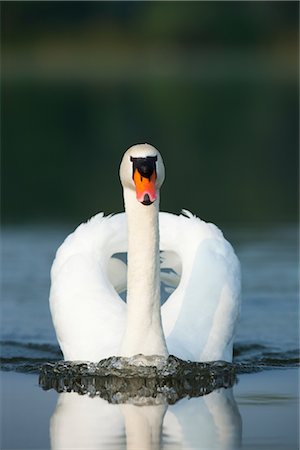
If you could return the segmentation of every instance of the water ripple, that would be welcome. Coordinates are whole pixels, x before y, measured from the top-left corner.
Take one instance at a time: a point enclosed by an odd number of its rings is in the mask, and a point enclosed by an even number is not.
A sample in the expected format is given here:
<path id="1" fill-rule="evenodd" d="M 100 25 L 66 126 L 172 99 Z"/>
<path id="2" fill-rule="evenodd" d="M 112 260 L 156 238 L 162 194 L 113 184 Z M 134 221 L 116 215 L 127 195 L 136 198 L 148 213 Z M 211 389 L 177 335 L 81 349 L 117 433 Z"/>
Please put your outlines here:
<path id="1" fill-rule="evenodd" d="M 57 345 L 46 343 L 27 343 L 7 340 L 1 342 L 1 369 L 7 371 L 14 371 L 26 373 L 30 372 L 39 374 L 44 364 L 50 363 L 54 364 L 57 363 L 57 367 L 61 368 L 62 353 Z M 295 349 L 282 352 L 260 344 L 244 343 L 236 345 L 234 352 L 234 361 L 233 366 L 236 374 L 256 372 L 261 370 L 288 367 L 299 366 L 299 350 Z"/>
<path id="2" fill-rule="evenodd" d="M 143 398 L 143 404 L 148 403 L 167 402 L 171 404 L 186 396 L 195 397 L 205 395 L 216 389 L 232 387 L 236 380 L 236 375 L 234 365 L 221 361 L 209 363 L 198 363 L 181 360 L 173 356 L 166 358 L 158 356 L 145 357 L 144 355 L 137 355 L 131 358 L 114 357 L 103 360 L 98 363 L 80 363 L 64 361 L 45 364 L 41 369 L 39 380 L 41 387 L 46 390 L 53 389 L 60 393 L 65 392 L 76 392 L 82 395 L 87 394 L 93 397 L 97 395 L 112 403 L 136 402 Z"/>

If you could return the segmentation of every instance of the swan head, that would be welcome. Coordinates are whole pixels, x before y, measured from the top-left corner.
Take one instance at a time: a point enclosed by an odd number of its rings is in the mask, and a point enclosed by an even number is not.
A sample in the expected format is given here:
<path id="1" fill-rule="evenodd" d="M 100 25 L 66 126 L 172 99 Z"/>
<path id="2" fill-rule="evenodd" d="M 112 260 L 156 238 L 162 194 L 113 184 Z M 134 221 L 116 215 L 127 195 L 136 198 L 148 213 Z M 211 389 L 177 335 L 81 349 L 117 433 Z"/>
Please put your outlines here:
<path id="1" fill-rule="evenodd" d="M 123 156 L 120 167 L 120 177 L 123 189 L 128 189 L 135 193 L 137 201 L 146 206 L 151 205 L 159 196 L 159 192 L 160 188 L 163 183 L 165 175 L 165 170 L 162 158 L 160 154 L 156 148 L 148 144 L 139 144 L 131 147 L 127 150 Z"/>

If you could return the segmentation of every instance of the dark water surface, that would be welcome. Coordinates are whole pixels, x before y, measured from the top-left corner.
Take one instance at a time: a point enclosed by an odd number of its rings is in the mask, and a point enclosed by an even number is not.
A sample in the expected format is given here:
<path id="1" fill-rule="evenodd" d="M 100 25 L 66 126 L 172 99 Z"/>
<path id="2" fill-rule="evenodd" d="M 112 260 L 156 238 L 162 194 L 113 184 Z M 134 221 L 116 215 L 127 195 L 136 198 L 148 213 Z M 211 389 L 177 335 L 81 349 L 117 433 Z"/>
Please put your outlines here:
<path id="1" fill-rule="evenodd" d="M 93 392 L 95 386 L 87 383 L 89 387 L 85 392 L 85 379 L 81 378 L 79 385 L 70 393 L 64 383 L 49 384 L 49 380 L 42 379 L 43 389 L 56 388 L 45 391 L 39 386 L 37 373 L 43 364 L 60 360 L 61 356 L 52 325 L 48 304 L 49 284 L 49 271 L 56 249 L 69 231 L 63 227 L 7 228 L 3 230 L 2 299 L 1 313 L 2 319 L 2 395 L 3 449 L 46 448 L 145 448 L 153 449 L 202 448 L 272 448 L 297 449 L 298 378 L 297 371 L 299 339 L 297 226 L 279 226 L 274 228 L 228 230 L 225 234 L 234 246 L 241 262 L 243 277 L 243 296 L 242 313 L 235 346 L 234 377 L 224 384 L 212 383 L 213 389 L 188 391 L 174 400 L 174 390 L 150 394 L 147 390 L 139 391 L 141 395 L 124 399 L 121 388 L 110 397 L 107 383 L 101 392 Z M 80 396 L 77 392 L 88 393 Z"/>

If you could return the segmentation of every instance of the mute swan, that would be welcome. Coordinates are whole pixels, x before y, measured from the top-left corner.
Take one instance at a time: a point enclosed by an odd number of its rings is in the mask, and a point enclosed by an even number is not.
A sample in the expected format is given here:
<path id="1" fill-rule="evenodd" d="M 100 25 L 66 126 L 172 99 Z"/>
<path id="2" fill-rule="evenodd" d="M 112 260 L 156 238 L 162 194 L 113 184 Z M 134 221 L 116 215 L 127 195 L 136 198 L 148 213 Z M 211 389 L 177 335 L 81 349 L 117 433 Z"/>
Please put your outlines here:
<path id="1" fill-rule="evenodd" d="M 164 166 L 160 153 L 151 145 L 141 144 L 129 148 L 124 154 L 120 168 L 120 177 L 123 188 L 125 212 L 106 217 L 101 213 L 82 224 L 68 236 L 57 252 L 51 271 L 50 309 L 59 344 L 66 360 L 79 360 L 96 361 L 113 356 L 132 356 L 136 354 L 166 356 L 170 353 L 183 359 L 195 361 L 232 360 L 233 337 L 240 307 L 240 272 L 238 260 L 232 248 L 215 225 L 205 222 L 187 212 L 180 216 L 159 212 L 159 196 L 165 173 Z M 112 255 L 128 251 L 127 290 L 127 305 L 117 294 L 126 288 L 126 264 Z M 165 303 L 160 306 L 160 276 L 171 289 L 178 285 Z M 159 250 L 163 251 L 161 268 Z M 173 269 L 168 274 L 166 268 Z"/>

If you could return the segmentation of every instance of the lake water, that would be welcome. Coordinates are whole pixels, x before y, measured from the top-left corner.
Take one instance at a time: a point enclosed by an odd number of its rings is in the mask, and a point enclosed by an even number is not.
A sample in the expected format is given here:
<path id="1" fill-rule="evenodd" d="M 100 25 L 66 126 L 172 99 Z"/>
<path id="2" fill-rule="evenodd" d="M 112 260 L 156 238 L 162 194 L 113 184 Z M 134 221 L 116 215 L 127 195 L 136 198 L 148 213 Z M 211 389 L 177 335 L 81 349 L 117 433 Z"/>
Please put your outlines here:
<path id="1" fill-rule="evenodd" d="M 2 303 L 1 307 L 2 353 L 2 449 L 58 448 L 141 449 L 235 448 L 298 449 L 297 413 L 298 409 L 298 372 L 297 365 L 299 344 L 298 325 L 299 315 L 298 292 L 298 231 L 296 225 L 251 229 L 225 230 L 225 234 L 233 245 L 241 261 L 243 278 L 243 294 L 242 313 L 235 344 L 235 362 L 247 367 L 248 374 L 238 374 L 238 383 L 231 388 L 214 391 L 207 395 L 182 399 L 174 404 L 168 404 L 163 396 L 153 400 L 137 399 L 126 404 L 111 403 L 100 397 L 67 392 L 58 394 L 55 390 L 44 391 L 38 384 L 37 369 L 41 364 L 61 358 L 51 321 L 48 304 L 49 284 L 49 270 L 57 248 L 69 231 L 66 227 L 12 227 L 4 229 L 2 235 Z"/>

